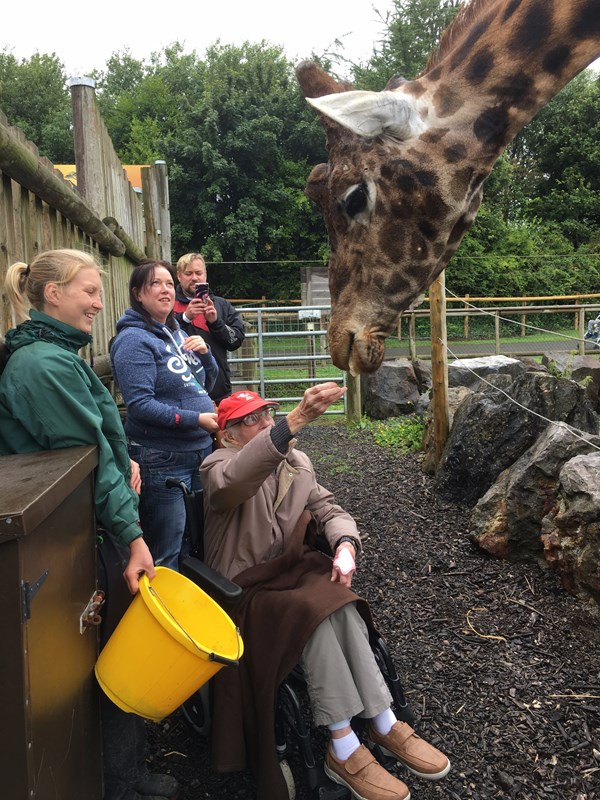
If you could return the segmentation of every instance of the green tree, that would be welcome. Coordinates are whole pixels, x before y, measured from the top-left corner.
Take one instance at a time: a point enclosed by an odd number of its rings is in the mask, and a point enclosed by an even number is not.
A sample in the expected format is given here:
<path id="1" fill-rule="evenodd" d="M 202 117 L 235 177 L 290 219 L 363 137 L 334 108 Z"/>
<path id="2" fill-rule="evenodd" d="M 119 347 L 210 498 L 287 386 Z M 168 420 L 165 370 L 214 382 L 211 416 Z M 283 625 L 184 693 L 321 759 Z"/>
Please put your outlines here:
<path id="1" fill-rule="evenodd" d="M 410 80 L 418 75 L 426 65 L 429 56 L 436 48 L 442 33 L 452 20 L 461 4 L 461 0 L 394 0 L 394 9 L 383 22 L 387 28 L 382 40 L 381 47 L 373 53 L 366 67 L 356 66 L 353 71 L 354 82 L 362 89 L 378 90 L 383 88 L 391 76 L 400 75 Z"/>
<path id="2" fill-rule="evenodd" d="M 74 149 L 71 127 L 72 112 L 70 94 L 67 87 L 64 68 L 57 55 L 34 54 L 31 58 L 18 60 L 6 50 L 0 53 L 0 108 L 7 117 L 10 124 L 23 130 L 27 138 L 35 144 L 41 153 L 54 163 L 74 163 Z"/>
<path id="3" fill-rule="evenodd" d="M 600 79 L 589 70 L 576 77 L 524 128 L 509 150 L 528 174 L 528 190 L 530 197 L 528 211 L 531 215 L 555 222 L 575 246 L 589 242 L 597 233 L 600 223 Z"/>
<path id="4" fill-rule="evenodd" d="M 173 257 L 192 249 L 201 250 L 209 262 L 275 262 L 322 257 L 326 237 L 320 215 L 304 195 L 305 180 L 313 164 L 326 158 L 322 130 L 299 90 L 290 64 L 280 48 L 261 44 L 236 47 L 213 44 L 201 61 L 194 53 L 185 55 L 177 42 L 144 64 L 135 61 L 127 52 L 113 55 L 105 71 L 96 76 L 102 113 L 122 161 L 144 164 L 162 157 L 169 167 Z M 230 284 L 238 295 L 253 296 L 271 291 L 282 297 L 299 295 L 298 279 L 290 283 L 290 267 L 265 268 L 261 286 L 257 270 L 231 266 L 220 273 L 219 288 Z"/>

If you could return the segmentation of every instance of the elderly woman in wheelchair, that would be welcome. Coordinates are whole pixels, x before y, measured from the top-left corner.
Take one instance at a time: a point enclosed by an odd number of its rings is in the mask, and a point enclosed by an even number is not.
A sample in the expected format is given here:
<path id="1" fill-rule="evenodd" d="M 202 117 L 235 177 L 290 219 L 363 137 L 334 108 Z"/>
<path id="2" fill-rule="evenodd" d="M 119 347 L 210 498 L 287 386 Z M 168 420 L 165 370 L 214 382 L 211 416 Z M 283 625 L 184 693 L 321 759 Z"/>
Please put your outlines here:
<path id="1" fill-rule="evenodd" d="M 204 492 L 204 559 L 211 566 L 242 587 L 242 598 L 232 615 L 240 627 L 246 648 L 239 671 L 224 670 L 214 680 L 213 763 L 218 771 L 232 771 L 249 766 L 255 775 L 259 800 L 278 800 L 289 797 L 275 755 L 274 720 L 278 686 L 299 662 L 305 678 L 315 724 L 331 732 L 323 769 L 330 779 L 363 800 L 408 800 L 409 788 L 380 764 L 359 738 L 352 725 L 353 717 L 365 718 L 368 742 L 404 765 L 413 774 L 432 781 L 444 777 L 451 767 L 447 757 L 420 737 L 394 714 L 390 693 L 369 643 L 369 631 L 374 630 L 367 603 L 352 591 L 351 584 L 361 546 L 356 523 L 317 481 L 310 459 L 293 445 L 304 426 L 321 416 L 330 405 L 340 399 L 345 389 L 332 382 L 308 388 L 298 406 L 275 422 L 276 404 L 251 391 L 239 391 L 222 401 L 217 411 L 223 446 L 207 457 L 200 468 Z M 333 555 L 326 555 L 315 545 L 318 536 L 324 537 Z"/>

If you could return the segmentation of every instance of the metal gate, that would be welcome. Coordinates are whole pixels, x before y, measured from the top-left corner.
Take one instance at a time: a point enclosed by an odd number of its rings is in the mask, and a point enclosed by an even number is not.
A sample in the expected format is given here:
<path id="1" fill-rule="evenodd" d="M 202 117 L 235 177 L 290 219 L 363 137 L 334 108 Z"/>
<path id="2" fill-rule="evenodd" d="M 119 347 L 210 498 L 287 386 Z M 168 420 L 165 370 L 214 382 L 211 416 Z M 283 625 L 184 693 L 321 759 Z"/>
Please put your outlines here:
<path id="1" fill-rule="evenodd" d="M 246 338 L 241 348 L 229 354 L 229 361 L 234 389 L 249 388 L 270 399 L 277 400 L 281 405 L 280 413 L 286 413 L 297 404 L 308 386 L 328 381 L 334 381 L 346 386 L 346 373 L 334 366 L 330 358 L 327 341 L 327 327 L 331 306 L 321 306 L 237 307 L 247 326 Z M 346 396 L 342 400 L 324 413 L 332 415 L 346 415 Z"/>

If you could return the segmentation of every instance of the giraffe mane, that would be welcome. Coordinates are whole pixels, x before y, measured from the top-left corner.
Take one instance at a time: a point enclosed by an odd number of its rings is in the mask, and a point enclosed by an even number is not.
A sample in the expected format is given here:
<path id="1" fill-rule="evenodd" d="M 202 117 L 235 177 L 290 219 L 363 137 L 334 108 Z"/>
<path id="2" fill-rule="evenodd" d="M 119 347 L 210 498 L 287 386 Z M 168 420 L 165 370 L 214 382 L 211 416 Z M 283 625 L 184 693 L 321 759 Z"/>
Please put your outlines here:
<path id="1" fill-rule="evenodd" d="M 470 2 L 463 4 L 450 24 L 442 34 L 438 45 L 432 52 L 429 57 L 425 67 L 418 77 L 421 77 L 432 69 L 454 48 L 456 41 L 466 28 L 472 25 L 473 21 L 477 19 L 484 7 L 488 5 L 491 0 L 470 0 Z"/>

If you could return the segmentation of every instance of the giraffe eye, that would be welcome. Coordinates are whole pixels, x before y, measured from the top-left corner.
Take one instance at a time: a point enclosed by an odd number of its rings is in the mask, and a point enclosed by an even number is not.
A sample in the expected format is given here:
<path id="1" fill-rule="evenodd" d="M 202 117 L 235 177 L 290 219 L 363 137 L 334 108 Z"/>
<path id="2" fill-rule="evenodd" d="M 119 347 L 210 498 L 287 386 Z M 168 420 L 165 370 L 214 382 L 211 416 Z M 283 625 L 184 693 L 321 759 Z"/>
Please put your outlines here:
<path id="1" fill-rule="evenodd" d="M 342 202 L 342 207 L 349 217 L 353 218 L 367 209 L 369 198 L 369 191 L 367 186 L 365 183 L 361 183 L 351 189 Z"/>

